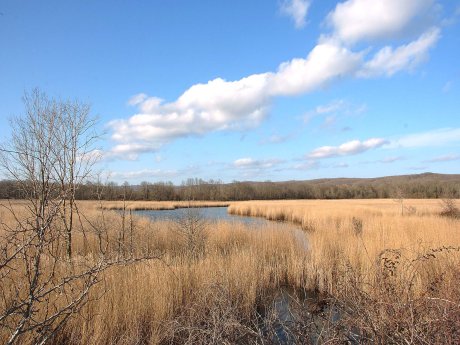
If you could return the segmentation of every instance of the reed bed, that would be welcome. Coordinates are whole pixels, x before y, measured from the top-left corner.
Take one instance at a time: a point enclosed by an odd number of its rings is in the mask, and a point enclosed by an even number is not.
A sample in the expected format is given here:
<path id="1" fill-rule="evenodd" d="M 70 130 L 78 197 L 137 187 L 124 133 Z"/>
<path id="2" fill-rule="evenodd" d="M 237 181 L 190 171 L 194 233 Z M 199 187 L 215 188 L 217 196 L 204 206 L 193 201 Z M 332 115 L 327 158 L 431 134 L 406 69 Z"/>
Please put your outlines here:
<path id="1" fill-rule="evenodd" d="M 206 222 L 202 239 L 203 245 L 197 253 L 192 253 L 174 221 L 152 221 L 146 218 L 134 216 L 129 220 L 124 243 L 120 248 L 119 233 L 122 226 L 123 218 L 120 212 L 101 210 L 95 202 L 79 202 L 79 208 L 82 215 L 74 236 L 74 261 L 78 261 L 78 257 L 89 257 L 98 250 L 99 243 L 98 230 L 103 229 L 105 234 L 103 240 L 113 255 L 126 254 L 134 256 L 145 253 L 158 254 L 159 259 L 128 265 L 115 266 L 102 273 L 100 282 L 92 291 L 87 304 L 73 317 L 50 343 L 59 344 L 163 344 L 235 343 L 240 337 L 247 338 L 247 343 L 255 343 L 260 336 L 254 329 L 258 328 L 256 310 L 273 291 L 284 285 L 299 287 L 303 285 L 304 277 L 302 268 L 305 264 L 306 249 L 297 239 L 296 229 L 279 228 L 275 223 L 265 227 L 249 226 L 242 223 Z M 20 340 L 25 344 L 32 343 L 32 338 L 25 337 Z M 0 329 L 0 344 L 7 340 Z M 17 211 L 24 203 L 16 203 Z M 14 221 L 4 216 L 3 221 Z"/>
<path id="2" fill-rule="evenodd" d="M 375 276 L 378 260 L 388 251 L 400 250 L 404 260 L 416 260 L 434 250 L 445 248 L 438 253 L 449 252 L 449 258 L 457 263 L 460 258 L 460 224 L 459 220 L 440 216 L 441 206 L 439 200 L 405 200 L 406 214 L 401 214 L 400 204 L 392 200 L 298 201 L 257 201 L 236 203 L 229 207 L 229 213 L 239 215 L 265 218 L 270 220 L 291 222 L 298 225 L 307 232 L 310 249 L 308 264 L 313 287 L 326 292 L 334 292 L 335 285 L 331 278 L 334 274 L 333 270 L 340 265 L 346 264 L 360 271 L 361 276 Z"/>
<path id="3" fill-rule="evenodd" d="M 233 204 L 228 208 L 231 214 L 266 218 L 272 220 L 292 222 L 307 231 L 309 247 L 308 257 L 303 268 L 306 279 L 306 288 L 326 293 L 339 305 L 342 311 L 341 320 L 345 327 L 356 327 L 369 338 L 360 338 L 364 342 L 401 343 L 455 343 L 460 341 L 460 336 L 457 331 L 460 325 L 460 289 L 458 284 L 460 277 L 460 219 L 453 217 L 441 217 L 442 205 L 438 200 L 359 200 L 299 201 L 256 201 Z"/>
<path id="4" fill-rule="evenodd" d="M 187 208 L 210 207 L 226 207 L 230 205 L 230 202 L 212 201 L 103 201 L 100 205 L 103 209 L 112 210 L 120 210 L 124 209 L 131 210 L 171 210 L 179 208 Z M 89 201 L 86 203 L 95 203 L 90 201 Z"/>
<path id="5" fill-rule="evenodd" d="M 199 236 L 200 246 L 190 246 L 179 221 L 152 221 L 129 212 L 111 211 L 97 202 L 78 202 L 81 213 L 74 235 L 74 256 L 84 258 L 91 257 L 104 242 L 108 254 L 133 256 L 154 253 L 159 259 L 114 266 L 103 272 L 87 303 L 60 331 L 50 344 L 276 344 L 277 319 L 272 323 L 261 319 L 261 309 L 271 308 L 274 294 L 281 289 L 315 294 L 317 301 L 313 306 L 303 298 L 295 299 L 296 311 L 291 314 L 289 337 L 293 343 L 317 343 L 340 344 L 354 339 L 354 343 L 379 344 L 455 344 L 459 342 L 460 312 L 460 225 L 459 220 L 440 216 L 439 200 L 404 200 L 405 214 L 401 214 L 400 203 L 390 200 L 355 200 L 351 201 L 259 201 L 231 203 L 229 213 L 294 223 L 291 228 L 273 221 L 267 225 L 247 225 L 243 223 L 207 222 Z M 12 205 L 20 213 L 26 214 L 26 203 L 18 202 Z M 15 222 L 4 212 L 0 212 L 4 223 Z M 299 238 L 299 230 L 307 236 L 307 247 Z M 23 338 L 23 344 L 31 343 L 31 338 Z M 0 329 L 0 343 L 6 342 Z M 320 315 L 320 322 L 311 315 Z M 121 243 L 120 230 L 125 234 Z"/>

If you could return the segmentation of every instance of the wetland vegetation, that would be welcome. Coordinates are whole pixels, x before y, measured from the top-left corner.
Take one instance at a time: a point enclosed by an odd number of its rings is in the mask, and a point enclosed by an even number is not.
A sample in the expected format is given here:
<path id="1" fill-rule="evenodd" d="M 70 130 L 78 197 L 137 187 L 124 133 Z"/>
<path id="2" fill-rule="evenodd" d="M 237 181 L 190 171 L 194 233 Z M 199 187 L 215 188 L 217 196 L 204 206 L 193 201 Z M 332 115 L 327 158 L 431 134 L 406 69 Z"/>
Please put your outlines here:
<path id="1" fill-rule="evenodd" d="M 406 204 L 417 209 L 414 213 L 401 215 L 399 205 L 392 200 L 312 201 L 293 200 L 289 201 L 261 201 L 232 203 L 228 210 L 230 214 L 269 219 L 273 222 L 210 221 L 192 209 L 173 219 L 152 218 L 143 213 L 115 210 L 113 203 L 77 201 L 80 212 L 83 216 L 75 227 L 73 261 L 99 257 L 126 259 L 98 273 L 97 280 L 81 306 L 48 342 L 55 344 L 199 344 L 336 343 L 454 343 L 458 341 L 459 309 L 460 228 L 458 219 L 440 216 L 441 205 L 438 200 L 407 200 Z M 18 287 L 19 279 L 25 279 L 18 267 L 9 280 L 2 280 L 2 309 L 11 304 L 8 293 L 10 286 Z M 58 309 L 62 301 L 56 293 L 44 304 L 37 305 L 36 318 L 52 306 Z M 25 217 L 28 211 L 26 202 L 1 203 L 20 211 L 15 213 Z M 20 343 L 32 343 L 41 329 L 37 328 L 21 335 Z M 280 311 L 280 295 L 289 297 L 288 310 Z M 1 335 L 2 343 L 8 340 L 8 319 L 3 324 Z M 308 248 L 298 239 L 298 227 L 308 237 Z M 2 223 L 11 225 L 16 221 L 3 210 Z M 53 275 L 57 278 L 66 269 L 73 269 L 65 265 Z M 293 223 L 293 227 L 280 226 L 279 221 Z M 136 202 L 127 202 L 127 208 L 136 208 Z M 151 258 L 134 262 L 132 258 Z"/>

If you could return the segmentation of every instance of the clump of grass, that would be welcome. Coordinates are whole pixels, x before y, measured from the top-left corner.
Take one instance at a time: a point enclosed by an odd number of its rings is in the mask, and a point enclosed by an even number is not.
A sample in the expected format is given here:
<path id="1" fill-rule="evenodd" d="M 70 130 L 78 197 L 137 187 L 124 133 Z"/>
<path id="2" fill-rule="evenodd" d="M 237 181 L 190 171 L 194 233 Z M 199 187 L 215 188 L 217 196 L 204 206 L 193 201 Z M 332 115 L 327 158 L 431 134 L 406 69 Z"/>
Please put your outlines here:
<path id="1" fill-rule="evenodd" d="M 353 231 L 356 236 L 360 236 L 362 235 L 363 227 L 363 223 L 361 219 L 354 217 L 352 217 L 352 225 Z"/>

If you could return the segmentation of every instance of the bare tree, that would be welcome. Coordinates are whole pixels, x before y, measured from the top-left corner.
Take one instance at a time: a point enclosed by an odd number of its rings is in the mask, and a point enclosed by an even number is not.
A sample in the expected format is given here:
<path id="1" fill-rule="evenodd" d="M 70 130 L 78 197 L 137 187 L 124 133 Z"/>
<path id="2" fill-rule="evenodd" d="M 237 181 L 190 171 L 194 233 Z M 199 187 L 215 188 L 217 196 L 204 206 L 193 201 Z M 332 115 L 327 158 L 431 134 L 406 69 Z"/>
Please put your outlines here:
<path id="1" fill-rule="evenodd" d="M 79 184 L 89 176 L 96 158 L 91 147 L 97 137 L 94 133 L 94 121 L 89 115 L 89 107 L 81 103 L 57 101 L 36 90 L 24 96 L 25 112 L 23 117 L 13 118 L 11 122 L 11 138 L 7 144 L 0 148 L 0 166 L 6 175 L 15 182 L 26 202 L 18 204 L 1 203 L 0 207 L 7 213 L 9 220 L 0 219 L 0 338 L 7 344 L 27 343 L 43 344 L 59 331 L 69 318 L 87 302 L 89 292 L 98 281 L 101 272 L 114 264 L 126 263 L 149 258 L 110 258 L 104 250 L 76 255 L 72 251 L 72 236 L 76 214 L 80 216 L 75 201 L 75 192 Z"/>
<path id="2" fill-rule="evenodd" d="M 404 206 L 405 194 L 403 189 L 401 188 L 403 187 L 398 186 L 394 192 L 394 197 L 393 201 L 399 203 L 401 215 L 403 216 L 404 214 Z"/>
<path id="3" fill-rule="evenodd" d="M 99 158 L 98 150 L 95 149 L 94 145 L 99 136 L 95 131 L 96 118 L 91 116 L 90 109 L 90 105 L 77 101 L 57 102 L 56 108 L 60 111 L 57 115 L 57 129 L 54 133 L 55 141 L 54 149 L 57 160 L 57 173 L 61 189 L 66 196 L 63 201 L 61 218 L 62 218 L 66 234 L 66 249 L 68 258 L 72 257 L 72 235 L 74 224 L 74 218 L 75 212 L 78 212 L 75 198 L 77 189 L 85 180 L 89 178 L 94 164 Z"/>

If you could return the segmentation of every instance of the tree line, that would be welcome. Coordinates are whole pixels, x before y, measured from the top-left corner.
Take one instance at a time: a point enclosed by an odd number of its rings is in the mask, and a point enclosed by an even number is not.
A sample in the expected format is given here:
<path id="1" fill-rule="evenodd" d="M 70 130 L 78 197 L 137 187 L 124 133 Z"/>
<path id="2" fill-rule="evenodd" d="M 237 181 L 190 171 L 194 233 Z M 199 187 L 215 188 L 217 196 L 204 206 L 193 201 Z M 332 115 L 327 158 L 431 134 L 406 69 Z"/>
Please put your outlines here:
<path id="1" fill-rule="evenodd" d="M 359 199 L 392 198 L 403 194 L 405 198 L 460 198 L 460 175 L 426 174 L 386 177 L 371 179 L 328 179 L 304 181 L 270 182 L 248 182 L 234 181 L 230 183 L 224 183 L 219 180 L 205 180 L 194 178 L 187 179 L 179 185 L 175 185 L 171 182 L 151 182 L 145 181 L 134 185 L 127 182 L 119 184 L 115 182 L 89 182 L 81 183 L 75 187 L 75 198 L 81 200 L 121 200 L 125 199 L 134 200 L 160 201 L 203 200 L 236 201 L 241 200 L 309 199 Z M 0 184 L 0 199 L 24 199 L 24 191 L 17 186 L 18 181 L 2 180 Z"/>

